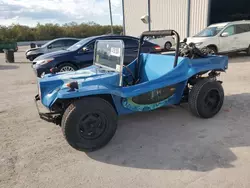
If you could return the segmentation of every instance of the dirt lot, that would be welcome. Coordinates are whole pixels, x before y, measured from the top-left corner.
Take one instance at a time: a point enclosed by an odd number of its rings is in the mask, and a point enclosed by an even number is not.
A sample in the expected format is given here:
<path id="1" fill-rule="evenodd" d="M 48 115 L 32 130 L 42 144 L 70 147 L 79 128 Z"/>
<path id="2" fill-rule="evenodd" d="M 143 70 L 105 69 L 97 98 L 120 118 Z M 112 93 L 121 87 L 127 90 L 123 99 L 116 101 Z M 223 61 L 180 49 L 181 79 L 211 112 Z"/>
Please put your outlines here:
<path id="1" fill-rule="evenodd" d="M 41 187 L 93 188 L 100 187 L 127 188 L 136 187 L 151 187 L 158 188 L 169 187 L 173 188 L 194 187 L 200 188 L 205 187 L 238 187 L 250 187 L 250 71 L 250 58 L 239 56 L 231 58 L 228 73 L 221 76 L 226 94 L 225 102 L 222 111 L 215 118 L 207 120 L 197 118 L 192 116 L 185 106 L 181 108 L 165 108 L 149 113 L 141 113 L 125 116 L 120 119 L 118 130 L 115 136 L 107 146 L 99 151 L 87 154 L 72 149 L 63 138 L 60 127 L 45 122 L 39 119 L 33 101 L 34 96 L 37 92 L 36 79 L 29 64 L 5 64 L 3 58 L 4 54 L 0 54 L 0 139 L 0 188 Z M 16 57 L 23 58 L 23 52 L 19 52 Z"/>

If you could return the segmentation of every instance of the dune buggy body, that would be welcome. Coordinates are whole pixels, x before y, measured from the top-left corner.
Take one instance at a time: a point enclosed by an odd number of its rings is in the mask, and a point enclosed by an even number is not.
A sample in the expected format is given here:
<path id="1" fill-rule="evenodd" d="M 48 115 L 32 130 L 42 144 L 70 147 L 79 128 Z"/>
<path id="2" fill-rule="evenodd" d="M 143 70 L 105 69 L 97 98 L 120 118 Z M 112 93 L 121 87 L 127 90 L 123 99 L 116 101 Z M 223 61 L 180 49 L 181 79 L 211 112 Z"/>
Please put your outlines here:
<path id="1" fill-rule="evenodd" d="M 81 105 L 99 105 L 94 102 L 90 103 L 96 98 L 106 102 L 113 108 L 116 115 L 126 114 L 141 111 L 150 111 L 164 106 L 180 104 L 182 102 L 188 102 L 190 91 L 195 85 L 204 85 L 208 82 L 217 82 L 216 78 L 221 71 L 225 71 L 228 66 L 228 58 L 224 56 L 209 55 L 202 58 L 191 59 L 186 57 L 179 57 L 179 35 L 174 30 L 166 31 L 162 31 L 144 32 L 141 37 L 140 43 L 143 43 L 144 36 L 161 35 L 174 35 L 177 40 L 177 46 L 175 55 L 165 55 L 140 53 L 140 46 L 138 50 L 138 58 L 127 66 L 123 66 L 123 56 L 124 50 L 122 41 L 97 41 L 95 49 L 94 65 L 87 68 L 76 71 L 76 72 L 49 74 L 38 80 L 38 85 L 39 93 L 36 97 L 36 101 L 41 100 L 41 103 L 50 111 L 46 113 L 39 112 L 40 117 L 45 120 L 63 124 L 67 124 L 68 119 L 63 118 L 68 111 L 67 110 L 73 103 L 77 108 L 76 101 L 86 100 L 80 105 L 82 109 L 90 107 Z M 72 142 L 66 132 L 66 138 L 71 146 L 77 149 L 88 151 L 94 150 L 99 148 L 106 144 L 111 138 L 106 141 L 101 141 L 93 146 L 83 146 L 77 143 L 83 142 L 86 143 L 86 138 L 78 138 L 83 141 Z M 94 115 L 89 119 L 93 119 L 98 115 Z M 110 62 L 113 66 L 108 66 Z M 218 98 L 215 99 L 219 102 Z"/>

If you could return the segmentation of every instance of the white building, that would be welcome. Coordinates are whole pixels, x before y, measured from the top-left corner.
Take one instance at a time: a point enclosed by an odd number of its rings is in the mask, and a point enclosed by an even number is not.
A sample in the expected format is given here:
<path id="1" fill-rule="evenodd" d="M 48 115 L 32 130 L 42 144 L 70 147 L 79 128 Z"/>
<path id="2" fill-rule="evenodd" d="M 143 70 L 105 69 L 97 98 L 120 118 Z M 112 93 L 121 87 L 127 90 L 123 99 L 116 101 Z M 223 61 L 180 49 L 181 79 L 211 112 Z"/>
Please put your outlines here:
<path id="1" fill-rule="evenodd" d="M 126 35 L 138 36 L 144 31 L 149 30 L 172 29 L 176 30 L 180 34 L 181 38 L 194 35 L 195 34 L 210 24 L 219 22 L 240 20 L 245 19 L 250 19 L 250 0 L 123 0 L 124 31 Z M 150 22 L 146 24 L 142 22 L 141 18 L 144 16 L 148 16 Z"/>

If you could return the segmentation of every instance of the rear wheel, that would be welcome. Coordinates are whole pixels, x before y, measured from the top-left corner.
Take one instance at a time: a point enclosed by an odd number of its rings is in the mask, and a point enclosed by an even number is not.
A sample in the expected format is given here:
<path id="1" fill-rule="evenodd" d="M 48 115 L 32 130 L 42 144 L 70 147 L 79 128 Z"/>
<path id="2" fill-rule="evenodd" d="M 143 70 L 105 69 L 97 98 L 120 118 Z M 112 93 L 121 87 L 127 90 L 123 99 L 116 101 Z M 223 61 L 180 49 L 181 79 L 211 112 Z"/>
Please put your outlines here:
<path id="1" fill-rule="evenodd" d="M 199 81 L 193 86 L 193 87 L 189 95 L 188 101 L 190 110 L 194 115 L 204 118 L 210 118 L 217 114 L 219 112 L 222 107 L 224 100 L 224 91 L 221 84 L 217 81 L 215 81 L 207 79 L 203 79 Z"/>
<path id="2" fill-rule="evenodd" d="M 166 42 L 164 46 L 165 51 L 166 50 L 170 50 L 172 46 L 172 43 L 170 42 Z"/>
<path id="3" fill-rule="evenodd" d="M 87 152 L 96 150 L 104 146 L 111 140 L 115 133 L 117 128 L 117 115 L 115 110 L 111 104 L 105 100 L 101 98 L 97 97 L 92 97 L 90 98 L 85 98 L 81 100 L 76 101 L 69 106 L 65 112 L 62 119 L 62 130 L 65 137 L 68 143 L 75 149 L 83 151 L 87 151 Z"/>
<path id="4" fill-rule="evenodd" d="M 68 63 L 63 63 L 65 64 L 61 64 L 58 68 L 58 71 L 61 72 L 65 72 L 76 71 L 77 69 L 77 67 L 72 64 Z"/>

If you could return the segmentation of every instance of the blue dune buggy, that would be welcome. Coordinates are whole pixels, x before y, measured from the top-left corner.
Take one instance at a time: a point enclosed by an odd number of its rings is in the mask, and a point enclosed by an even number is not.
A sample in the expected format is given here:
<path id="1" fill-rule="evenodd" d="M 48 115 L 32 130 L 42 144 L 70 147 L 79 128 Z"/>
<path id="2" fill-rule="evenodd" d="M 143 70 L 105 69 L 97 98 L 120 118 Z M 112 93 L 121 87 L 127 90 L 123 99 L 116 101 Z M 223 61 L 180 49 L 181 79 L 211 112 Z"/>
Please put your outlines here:
<path id="1" fill-rule="evenodd" d="M 185 45 L 179 49 L 180 41 L 179 36 L 177 32 L 173 30 L 142 32 L 139 43 L 138 58 L 127 66 L 123 66 L 124 49 L 124 45 L 122 41 L 118 40 L 100 40 L 95 43 L 94 64 L 91 66 L 74 72 L 62 73 L 57 73 L 53 69 L 51 74 L 47 74 L 38 80 L 38 87 L 39 93 L 35 98 L 39 114 L 42 119 L 61 125 L 63 133 L 67 141 L 73 148 L 84 151 L 94 151 L 106 145 L 111 139 L 115 133 L 117 128 L 117 121 L 119 115 L 143 111 L 150 111 L 164 106 L 173 105 L 177 105 L 181 103 L 188 103 L 190 110 L 193 114 L 202 118 L 211 118 L 219 112 L 223 104 L 224 98 L 224 92 L 222 86 L 222 82 L 217 80 L 218 75 L 227 69 L 228 65 L 228 58 L 224 56 L 209 55 L 195 48 L 195 45 Z M 175 36 L 177 45 L 175 54 L 151 54 L 141 53 L 141 48 L 145 36 L 156 36 L 158 35 Z M 41 112 L 38 103 L 39 99 L 49 112 Z"/>

